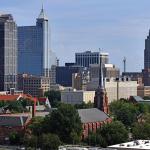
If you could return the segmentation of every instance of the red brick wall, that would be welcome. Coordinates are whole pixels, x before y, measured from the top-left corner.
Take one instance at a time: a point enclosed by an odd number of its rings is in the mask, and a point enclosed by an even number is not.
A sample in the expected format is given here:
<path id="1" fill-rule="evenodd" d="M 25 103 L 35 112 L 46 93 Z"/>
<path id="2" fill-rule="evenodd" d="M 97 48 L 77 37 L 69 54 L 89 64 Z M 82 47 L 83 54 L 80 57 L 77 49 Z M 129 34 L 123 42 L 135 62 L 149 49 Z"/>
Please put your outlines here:
<path id="1" fill-rule="evenodd" d="M 4 142 L 6 137 L 10 137 L 9 136 L 12 132 L 16 132 L 20 134 L 23 133 L 24 133 L 25 129 L 24 131 L 24 127 L 0 127 L 0 143 L 3 143 Z"/>
<path id="2" fill-rule="evenodd" d="M 98 128 L 100 128 L 105 124 L 113 122 L 112 121 L 112 119 L 110 118 L 106 119 L 105 121 L 101 122 L 86 123 L 85 123 L 82 125 L 83 129 L 82 137 L 84 140 L 87 136 L 88 137 L 89 132 L 91 131 L 92 132 L 96 132 Z"/>

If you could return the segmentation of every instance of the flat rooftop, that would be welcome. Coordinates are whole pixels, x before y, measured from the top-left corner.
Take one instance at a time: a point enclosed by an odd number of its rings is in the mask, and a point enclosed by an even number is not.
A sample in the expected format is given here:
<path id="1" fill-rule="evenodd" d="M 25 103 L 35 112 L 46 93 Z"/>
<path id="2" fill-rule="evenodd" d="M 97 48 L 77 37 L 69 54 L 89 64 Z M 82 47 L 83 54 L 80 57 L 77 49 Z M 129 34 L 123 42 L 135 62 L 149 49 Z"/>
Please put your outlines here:
<path id="1" fill-rule="evenodd" d="M 126 142 L 128 143 L 123 143 L 115 145 L 109 146 L 109 148 L 113 148 L 119 150 L 124 150 L 122 149 L 128 150 L 126 149 L 135 150 L 150 150 L 150 140 L 134 140 L 136 141 Z"/>

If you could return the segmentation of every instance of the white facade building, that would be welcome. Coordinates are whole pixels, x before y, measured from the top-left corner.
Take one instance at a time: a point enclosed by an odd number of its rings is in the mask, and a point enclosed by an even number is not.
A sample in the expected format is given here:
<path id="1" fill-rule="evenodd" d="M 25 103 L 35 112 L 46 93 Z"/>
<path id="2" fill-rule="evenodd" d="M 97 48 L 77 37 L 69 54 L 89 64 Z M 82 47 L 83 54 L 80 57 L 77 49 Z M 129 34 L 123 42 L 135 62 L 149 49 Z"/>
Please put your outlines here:
<path id="1" fill-rule="evenodd" d="M 73 90 L 69 90 L 67 91 L 62 91 L 61 94 L 61 102 L 71 104 L 80 104 L 84 102 L 86 103 L 90 102 L 94 103 L 95 91 L 86 91 L 78 90 L 80 91 Z"/>
<path id="2" fill-rule="evenodd" d="M 111 79 L 106 78 L 105 81 L 105 86 L 108 98 L 108 102 L 110 103 L 115 100 L 122 98 L 125 98 L 126 99 L 130 97 L 131 96 L 137 96 L 137 85 L 138 87 L 137 81 L 131 81 L 127 78 L 120 78 L 116 80 L 115 78 L 109 78 Z M 98 85 L 98 79 L 95 78 L 95 80 L 93 79 L 87 86 L 87 90 L 93 91 L 97 89 Z"/>

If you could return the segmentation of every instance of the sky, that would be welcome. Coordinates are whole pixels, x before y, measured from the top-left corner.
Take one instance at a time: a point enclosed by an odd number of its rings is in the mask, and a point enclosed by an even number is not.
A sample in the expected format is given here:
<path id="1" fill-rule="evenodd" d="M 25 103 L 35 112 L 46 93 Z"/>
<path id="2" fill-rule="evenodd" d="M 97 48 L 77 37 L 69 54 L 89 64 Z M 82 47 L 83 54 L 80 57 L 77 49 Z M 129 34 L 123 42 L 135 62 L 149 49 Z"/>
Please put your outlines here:
<path id="1" fill-rule="evenodd" d="M 49 24 L 51 31 L 51 48 L 56 54 L 56 55 L 60 60 L 60 64 L 62 65 L 66 62 L 75 62 L 75 52 L 81 52 L 89 50 L 94 51 L 99 51 L 99 47 L 103 52 L 109 52 L 110 63 L 113 63 L 123 71 L 123 58 L 126 57 L 127 61 L 126 71 L 140 71 L 143 69 L 144 61 L 144 55 L 145 39 L 148 34 L 150 26 L 150 0 L 43 0 L 44 6 L 45 11 L 49 19 Z M 36 19 L 38 17 L 40 10 L 42 6 L 42 0 L 0 0 L 0 12 L 12 14 L 18 26 L 27 25 L 35 25 Z"/>

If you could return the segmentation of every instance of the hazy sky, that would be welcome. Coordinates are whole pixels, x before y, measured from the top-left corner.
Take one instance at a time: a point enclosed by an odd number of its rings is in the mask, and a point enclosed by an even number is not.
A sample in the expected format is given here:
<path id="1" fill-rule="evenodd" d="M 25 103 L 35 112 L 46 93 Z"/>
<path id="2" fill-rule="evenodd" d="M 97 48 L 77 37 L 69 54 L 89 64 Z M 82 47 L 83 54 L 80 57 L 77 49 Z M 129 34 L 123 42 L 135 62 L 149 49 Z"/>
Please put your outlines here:
<path id="1" fill-rule="evenodd" d="M 52 49 L 60 60 L 60 63 L 63 64 L 66 62 L 74 62 L 75 52 L 79 52 L 88 50 L 97 51 L 101 48 L 104 52 L 108 52 L 110 55 L 110 62 L 116 64 L 122 71 L 123 67 L 123 62 L 122 62 L 124 55 L 127 59 L 127 71 L 140 71 L 143 67 L 144 43 L 145 39 L 148 34 L 150 26 L 150 0 L 44 0 L 44 6 L 46 13 L 49 18 L 49 23 L 51 30 L 51 47 Z M 0 12 L 12 13 L 18 25 L 34 25 L 41 8 L 42 0 L 0 0 Z"/>

